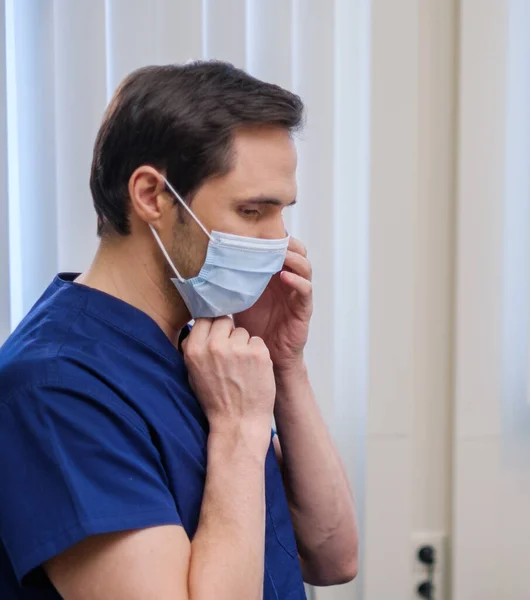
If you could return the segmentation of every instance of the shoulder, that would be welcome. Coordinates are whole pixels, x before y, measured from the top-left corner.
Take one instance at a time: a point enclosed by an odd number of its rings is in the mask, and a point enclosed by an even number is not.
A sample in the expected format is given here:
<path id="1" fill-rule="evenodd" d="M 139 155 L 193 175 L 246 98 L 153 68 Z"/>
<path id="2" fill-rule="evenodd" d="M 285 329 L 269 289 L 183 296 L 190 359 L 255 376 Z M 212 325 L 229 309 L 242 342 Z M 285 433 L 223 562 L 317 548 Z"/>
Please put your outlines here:
<path id="1" fill-rule="evenodd" d="M 16 330 L 0 350 L 0 404 L 10 402 L 30 390 L 42 390 L 55 388 L 70 391 L 74 394 L 81 392 L 90 392 L 100 395 L 109 395 L 111 390 L 102 385 L 100 375 L 109 366 L 97 360 L 97 351 L 86 352 L 87 345 L 95 345 L 96 341 L 65 330 L 59 325 L 54 332 L 34 331 L 32 337 L 26 328 Z"/>
<path id="2" fill-rule="evenodd" d="M 105 372 L 112 370 L 113 356 L 123 354 L 123 347 L 113 349 L 113 354 L 109 353 L 104 336 L 94 328 L 92 317 L 84 312 L 84 295 L 79 294 L 66 298 L 48 291 L 36 304 L 11 335 L 0 349 L 0 403 L 11 403 L 31 396 L 42 398 L 51 397 L 53 389 L 76 396 L 89 395 L 119 399 L 105 378 Z"/>
<path id="3" fill-rule="evenodd" d="M 21 419 L 32 418 L 47 413 L 66 416 L 73 421 L 79 421 L 83 418 L 87 419 L 87 427 L 93 420 L 92 416 L 95 412 L 113 414 L 113 420 L 124 419 L 144 433 L 148 431 L 143 419 L 118 392 L 111 379 L 104 374 L 112 371 L 112 357 L 102 355 L 103 342 L 76 330 L 73 325 L 77 317 L 71 313 L 64 316 L 63 320 L 54 317 L 37 315 L 24 321 L 0 350 L 0 406 L 9 406 Z"/>
<path id="4" fill-rule="evenodd" d="M 0 348 L 0 388 L 2 392 L 1 402 L 20 392 L 20 389 L 58 381 L 58 360 L 61 350 L 71 337 L 71 330 L 83 307 L 84 296 L 65 297 L 54 281 Z"/>

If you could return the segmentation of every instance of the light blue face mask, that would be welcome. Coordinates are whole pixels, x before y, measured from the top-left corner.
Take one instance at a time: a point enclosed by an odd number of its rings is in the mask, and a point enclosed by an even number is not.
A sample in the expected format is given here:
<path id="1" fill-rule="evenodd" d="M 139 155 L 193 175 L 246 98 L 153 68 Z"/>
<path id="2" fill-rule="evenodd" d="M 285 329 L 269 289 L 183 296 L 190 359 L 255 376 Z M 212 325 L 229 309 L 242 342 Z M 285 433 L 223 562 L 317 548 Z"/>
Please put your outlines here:
<path id="1" fill-rule="evenodd" d="M 177 277 L 171 279 L 184 301 L 193 318 L 207 317 L 212 318 L 239 313 L 253 306 L 263 293 L 273 275 L 280 271 L 283 266 L 289 242 L 289 236 L 281 239 L 266 239 L 245 237 L 216 231 L 209 232 L 167 180 L 164 178 L 167 187 L 209 238 L 207 253 L 203 267 L 197 276 L 186 280 L 179 273 L 168 254 L 156 230 L 150 225 L 151 230 L 166 259 Z"/>

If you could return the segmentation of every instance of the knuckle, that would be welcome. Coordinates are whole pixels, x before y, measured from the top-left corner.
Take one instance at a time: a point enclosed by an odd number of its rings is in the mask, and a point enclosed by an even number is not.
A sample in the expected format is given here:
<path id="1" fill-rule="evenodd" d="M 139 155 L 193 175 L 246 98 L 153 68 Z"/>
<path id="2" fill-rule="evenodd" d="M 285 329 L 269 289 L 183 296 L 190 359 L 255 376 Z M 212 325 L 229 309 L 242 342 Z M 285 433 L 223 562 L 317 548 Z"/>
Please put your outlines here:
<path id="1" fill-rule="evenodd" d="M 247 355 L 247 347 L 243 346 L 234 345 L 231 350 L 232 353 L 236 359 L 241 359 L 246 357 Z"/>
<path id="2" fill-rule="evenodd" d="M 266 360 L 270 359 L 270 354 L 268 349 L 266 345 L 263 340 L 260 339 L 254 343 L 252 347 L 253 355 L 262 360 Z"/>
<path id="3" fill-rule="evenodd" d="M 214 341 L 210 341 L 208 344 L 208 350 L 211 355 L 215 357 L 220 357 L 224 355 L 225 351 L 224 345 L 215 339 Z"/>
<path id="4" fill-rule="evenodd" d="M 252 358 L 259 361 L 261 358 L 263 354 L 263 350 L 255 344 L 249 351 Z"/>
<path id="5" fill-rule="evenodd" d="M 196 361 L 199 357 L 199 351 L 198 347 L 194 344 L 190 342 L 186 344 L 185 349 L 185 357 L 188 361 L 192 362 Z"/>
<path id="6" fill-rule="evenodd" d="M 261 356 L 262 350 L 259 346 L 259 345 L 255 343 L 248 347 L 248 351 L 249 355 L 252 359 L 257 359 Z"/>

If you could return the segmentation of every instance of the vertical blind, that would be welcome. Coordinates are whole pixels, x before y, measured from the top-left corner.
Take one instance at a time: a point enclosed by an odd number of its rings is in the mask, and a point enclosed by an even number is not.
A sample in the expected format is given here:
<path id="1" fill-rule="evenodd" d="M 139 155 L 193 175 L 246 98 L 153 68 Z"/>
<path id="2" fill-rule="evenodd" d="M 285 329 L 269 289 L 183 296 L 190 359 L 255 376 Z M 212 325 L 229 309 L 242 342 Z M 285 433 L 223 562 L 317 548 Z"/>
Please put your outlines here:
<path id="1" fill-rule="evenodd" d="M 96 221 L 88 186 L 92 147 L 105 106 L 121 79 L 139 66 L 208 58 L 227 60 L 261 78 L 274 82 L 301 94 L 307 108 L 307 126 L 297 141 L 299 153 L 299 201 L 286 226 L 307 245 L 314 269 L 315 310 L 306 358 L 317 397 L 345 460 L 352 482 L 357 474 L 353 464 L 362 452 L 362 426 L 354 427 L 363 418 L 367 297 L 368 65 L 369 0 L 73 0 L 0 0 L 0 27 L 5 41 L 0 50 L 0 344 L 20 321 L 58 271 L 81 271 L 88 267 L 97 245 Z M 319 598 L 334 598 L 333 593 L 321 591 Z"/>

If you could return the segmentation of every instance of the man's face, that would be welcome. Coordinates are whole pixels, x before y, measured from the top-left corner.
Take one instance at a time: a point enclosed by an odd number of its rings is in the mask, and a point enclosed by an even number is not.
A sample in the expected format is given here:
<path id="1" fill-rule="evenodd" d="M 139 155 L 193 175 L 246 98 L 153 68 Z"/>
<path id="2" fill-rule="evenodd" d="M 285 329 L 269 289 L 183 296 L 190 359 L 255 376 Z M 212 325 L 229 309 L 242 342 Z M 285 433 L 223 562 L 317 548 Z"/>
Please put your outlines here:
<path id="1" fill-rule="evenodd" d="M 194 197 L 190 207 L 209 232 L 213 230 L 244 236 L 269 239 L 278 239 L 286 236 L 282 211 L 296 200 L 296 168 L 297 160 L 295 144 L 283 128 L 257 127 L 240 130 L 233 138 L 233 166 L 228 174 L 214 178 L 202 185 Z M 183 276 L 189 278 L 198 274 L 206 257 L 208 238 L 190 216 L 181 209 L 184 219 L 175 218 L 171 257 Z"/>

